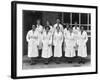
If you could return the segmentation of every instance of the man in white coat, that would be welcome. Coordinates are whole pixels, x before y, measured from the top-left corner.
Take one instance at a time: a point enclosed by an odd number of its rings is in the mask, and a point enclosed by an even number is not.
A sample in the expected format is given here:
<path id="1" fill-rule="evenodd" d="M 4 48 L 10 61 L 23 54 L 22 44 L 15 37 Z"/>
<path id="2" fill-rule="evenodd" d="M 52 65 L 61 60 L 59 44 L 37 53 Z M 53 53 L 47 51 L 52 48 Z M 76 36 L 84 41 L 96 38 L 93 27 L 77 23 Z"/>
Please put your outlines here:
<path id="1" fill-rule="evenodd" d="M 75 56 L 75 51 L 74 47 L 75 45 L 75 41 L 73 35 L 72 29 L 71 28 L 67 28 L 69 29 L 65 32 L 63 32 L 67 34 L 64 34 L 64 37 L 65 41 L 64 39 L 65 47 L 64 45 L 65 49 L 65 54 L 66 60 L 69 62 L 67 63 L 72 63 L 73 56 L 74 58 Z"/>
<path id="2" fill-rule="evenodd" d="M 43 34 L 42 38 L 43 36 L 42 41 L 43 45 L 42 52 L 42 56 L 44 59 L 44 63 L 47 64 L 49 63 L 49 59 L 52 55 L 52 33 L 50 31 L 50 27 L 48 26 L 46 26 L 44 32 L 43 30 Z"/>
<path id="3" fill-rule="evenodd" d="M 75 22 L 75 26 L 73 28 L 73 35 L 75 42 L 75 47 L 74 47 L 76 54 L 77 52 L 78 47 L 77 42 L 80 36 L 80 28 L 78 26 L 77 22 Z M 77 58 L 77 53 L 76 56 Z"/>
<path id="4" fill-rule="evenodd" d="M 79 28 L 77 22 L 73 23 L 76 25 L 73 27 L 73 31 L 77 31 L 81 29 Z"/>
<path id="5" fill-rule="evenodd" d="M 53 27 L 51 26 L 49 21 L 46 21 L 46 26 L 44 27 L 49 27 L 50 28 L 49 33 L 50 31 L 52 35 L 53 33 Z"/>
<path id="6" fill-rule="evenodd" d="M 57 19 L 56 21 L 56 25 L 55 23 L 53 27 L 54 32 L 57 28 L 55 28 L 59 26 L 60 27 L 60 31 L 64 32 L 63 31 L 63 26 L 60 22 L 60 19 Z"/>
<path id="7" fill-rule="evenodd" d="M 42 44 L 41 46 L 42 40 L 42 36 L 41 36 L 43 31 L 43 27 L 40 23 L 40 20 L 37 20 L 36 31 L 37 29 L 39 40 L 38 38 L 39 44 L 39 49 L 42 49 Z"/>
<path id="8" fill-rule="evenodd" d="M 80 37 L 77 42 L 78 46 L 78 56 L 81 57 L 79 63 L 82 63 L 80 62 L 85 63 L 84 58 L 87 57 L 87 48 L 86 44 L 88 40 L 87 33 L 87 32 L 83 30 L 83 26 L 82 25 L 80 33 Z"/>
<path id="9" fill-rule="evenodd" d="M 43 26 L 41 24 L 40 20 L 38 18 L 36 26 L 36 30 L 38 33 L 38 40 L 39 46 L 38 47 L 39 53 L 39 57 L 41 57 L 42 45 L 42 38 Z"/>
<path id="10" fill-rule="evenodd" d="M 55 62 L 58 64 L 60 63 L 60 59 L 62 56 L 62 45 L 63 39 L 63 35 L 62 30 L 61 32 L 59 25 L 58 27 L 57 25 L 56 30 L 54 33 L 53 39 L 54 51 Z"/>
<path id="11" fill-rule="evenodd" d="M 69 24 L 67 23 L 65 28 L 63 32 L 64 36 L 64 40 L 66 39 L 67 35 L 68 27 L 69 29 Z M 65 40 L 64 43 L 63 51 L 65 51 L 65 45 L 66 47 Z"/>
<path id="12" fill-rule="evenodd" d="M 36 64 L 36 59 L 38 56 L 38 48 L 37 48 L 39 44 L 38 43 L 38 39 L 37 30 L 36 32 L 35 28 L 36 30 L 35 25 L 32 25 L 32 30 L 29 30 L 27 34 L 26 39 L 28 43 L 28 57 L 31 58 L 31 64 Z"/>

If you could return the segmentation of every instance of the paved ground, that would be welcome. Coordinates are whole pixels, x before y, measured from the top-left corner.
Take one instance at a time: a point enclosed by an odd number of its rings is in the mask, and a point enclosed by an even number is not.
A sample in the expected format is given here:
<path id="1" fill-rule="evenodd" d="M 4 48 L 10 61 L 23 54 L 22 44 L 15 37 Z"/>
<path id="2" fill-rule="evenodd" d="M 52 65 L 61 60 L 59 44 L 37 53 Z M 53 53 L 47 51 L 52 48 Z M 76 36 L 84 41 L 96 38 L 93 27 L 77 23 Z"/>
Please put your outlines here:
<path id="1" fill-rule="evenodd" d="M 62 67 L 60 68 L 65 67 L 76 67 L 89 66 L 90 64 L 90 56 L 89 56 L 85 59 L 86 63 L 84 64 L 78 64 L 77 60 L 78 61 L 75 57 L 73 60 L 73 63 L 70 63 L 64 62 L 64 58 L 60 59 L 63 60 L 59 63 L 61 64 L 57 64 L 53 61 L 49 61 L 51 62 L 47 65 L 42 62 L 42 59 L 39 59 L 37 64 L 35 65 L 30 65 L 30 60 L 27 56 L 23 56 L 23 66 L 22 64 L 24 70 L 25 69 L 34 69 L 47 68 L 57 68 Z"/>

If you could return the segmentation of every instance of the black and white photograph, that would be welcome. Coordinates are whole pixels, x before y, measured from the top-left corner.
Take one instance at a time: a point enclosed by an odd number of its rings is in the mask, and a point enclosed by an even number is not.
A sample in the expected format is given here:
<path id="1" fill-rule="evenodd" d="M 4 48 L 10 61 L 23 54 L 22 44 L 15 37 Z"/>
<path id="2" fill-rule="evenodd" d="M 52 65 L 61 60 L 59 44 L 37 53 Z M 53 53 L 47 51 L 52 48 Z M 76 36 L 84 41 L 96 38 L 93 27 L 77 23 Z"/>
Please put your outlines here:
<path id="1" fill-rule="evenodd" d="M 96 73 L 97 67 L 96 68 L 97 62 L 96 58 L 97 56 L 96 45 L 97 33 L 96 35 L 97 23 L 96 25 L 97 18 L 96 20 L 97 15 L 96 13 L 97 7 L 95 6 L 88 6 L 68 5 L 39 3 L 34 3 L 28 2 L 30 3 L 20 2 L 12 2 L 13 8 L 12 7 L 13 14 L 15 17 L 11 18 L 14 20 L 12 26 L 14 30 L 13 32 L 13 41 L 15 41 L 16 45 L 16 49 L 13 50 L 12 56 L 16 63 L 14 63 L 13 67 L 14 67 L 12 72 L 17 72 L 12 76 L 17 77 L 23 77 L 34 76 L 32 77 L 38 76 L 61 75 L 65 74 L 68 75 L 87 73 Z M 16 37 L 14 37 L 15 34 Z"/>
<path id="2" fill-rule="evenodd" d="M 31 11 L 23 10 L 23 69 L 48 68 L 67 67 L 74 67 L 89 66 L 91 63 L 91 43 L 90 45 L 91 39 L 91 22 L 90 24 L 91 18 L 91 14 L 89 13 L 85 13 L 61 12 L 56 12 L 38 11 Z"/>

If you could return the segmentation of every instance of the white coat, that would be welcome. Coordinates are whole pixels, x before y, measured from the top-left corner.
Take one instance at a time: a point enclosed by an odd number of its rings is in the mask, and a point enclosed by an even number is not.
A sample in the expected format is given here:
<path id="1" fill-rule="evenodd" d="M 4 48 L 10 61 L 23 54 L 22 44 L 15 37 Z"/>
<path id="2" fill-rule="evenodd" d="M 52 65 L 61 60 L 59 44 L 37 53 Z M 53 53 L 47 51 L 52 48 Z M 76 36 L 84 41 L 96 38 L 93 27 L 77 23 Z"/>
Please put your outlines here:
<path id="1" fill-rule="evenodd" d="M 80 31 L 79 27 L 75 27 L 77 28 L 73 27 L 73 37 L 75 41 L 75 47 L 78 45 L 77 42 L 79 40 L 80 36 Z M 78 50 L 78 48 L 75 48 L 75 50 Z"/>
<path id="2" fill-rule="evenodd" d="M 50 30 L 48 31 L 53 35 L 54 30 L 52 26 L 50 24 L 49 26 Z M 45 29 L 44 30 L 45 32 Z"/>
<path id="3" fill-rule="evenodd" d="M 58 26 L 57 22 L 56 25 L 55 23 L 53 27 L 54 29 L 54 33 L 56 30 L 57 25 Z M 60 30 L 63 31 L 63 25 L 61 24 L 59 24 Z"/>
<path id="4" fill-rule="evenodd" d="M 50 58 L 52 55 L 52 45 L 51 47 L 52 41 L 52 36 L 51 32 L 46 33 L 46 30 L 45 32 L 44 30 L 43 34 L 42 38 L 43 36 L 42 41 L 43 45 L 42 52 L 42 57 L 45 58 Z"/>
<path id="5" fill-rule="evenodd" d="M 75 55 L 75 51 L 74 47 L 75 45 L 75 41 L 73 35 L 74 34 L 69 32 L 71 31 L 66 31 L 68 32 L 63 32 L 67 34 L 64 34 L 65 41 L 64 39 L 65 47 L 65 57 L 74 57 Z"/>
<path id="6" fill-rule="evenodd" d="M 41 25 L 36 25 L 36 29 L 38 32 L 42 32 L 43 30 L 43 26 Z"/>
<path id="7" fill-rule="evenodd" d="M 54 57 L 61 57 L 62 55 L 62 45 L 63 39 L 63 35 L 61 31 L 59 32 L 55 31 L 53 38 L 54 36 L 53 40 L 54 50 Z"/>
<path id="8" fill-rule="evenodd" d="M 33 32 L 33 30 L 29 30 L 31 31 L 28 31 L 26 38 L 26 39 L 28 43 L 28 57 L 38 57 L 38 47 L 37 49 L 38 43 L 38 36 L 36 31 Z"/>
<path id="9" fill-rule="evenodd" d="M 50 31 L 53 36 L 53 28 L 54 27 L 50 26 Z"/>
<path id="10" fill-rule="evenodd" d="M 66 27 L 63 32 L 64 34 L 64 45 L 63 49 L 65 52 L 65 49 L 66 45 L 65 40 L 67 36 L 67 31 L 68 31 Z"/>
<path id="11" fill-rule="evenodd" d="M 67 29 L 66 27 L 64 30 L 64 37 L 66 35 L 68 30 Z"/>
<path id="12" fill-rule="evenodd" d="M 80 31 L 79 27 L 75 27 L 77 28 L 73 27 L 74 38 L 76 41 L 76 43 L 79 37 Z"/>
<path id="13" fill-rule="evenodd" d="M 74 28 L 76 27 L 74 25 L 73 30 L 80 30 L 79 27 Z"/>
<path id="14" fill-rule="evenodd" d="M 78 47 L 79 45 L 78 50 L 78 56 L 83 57 L 87 57 L 87 49 L 86 44 L 88 39 L 87 34 L 84 30 L 82 33 L 80 31 L 80 37 L 78 41 L 77 40 Z"/>
<path id="15" fill-rule="evenodd" d="M 42 38 L 43 26 L 41 25 L 36 25 L 37 27 L 36 26 L 36 30 L 38 33 L 38 38 L 39 48 L 37 49 L 42 49 Z"/>

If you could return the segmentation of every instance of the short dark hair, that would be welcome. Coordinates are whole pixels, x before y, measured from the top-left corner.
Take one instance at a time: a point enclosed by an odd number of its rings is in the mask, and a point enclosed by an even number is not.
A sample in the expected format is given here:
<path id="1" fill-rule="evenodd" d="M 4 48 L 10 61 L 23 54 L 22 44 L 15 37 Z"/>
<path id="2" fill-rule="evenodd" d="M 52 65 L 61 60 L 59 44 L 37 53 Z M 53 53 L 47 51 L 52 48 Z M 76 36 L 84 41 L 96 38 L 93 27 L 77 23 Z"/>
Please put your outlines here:
<path id="1" fill-rule="evenodd" d="M 50 31 L 50 27 L 49 26 L 45 26 L 45 30 L 46 29 L 48 28 Z"/>

